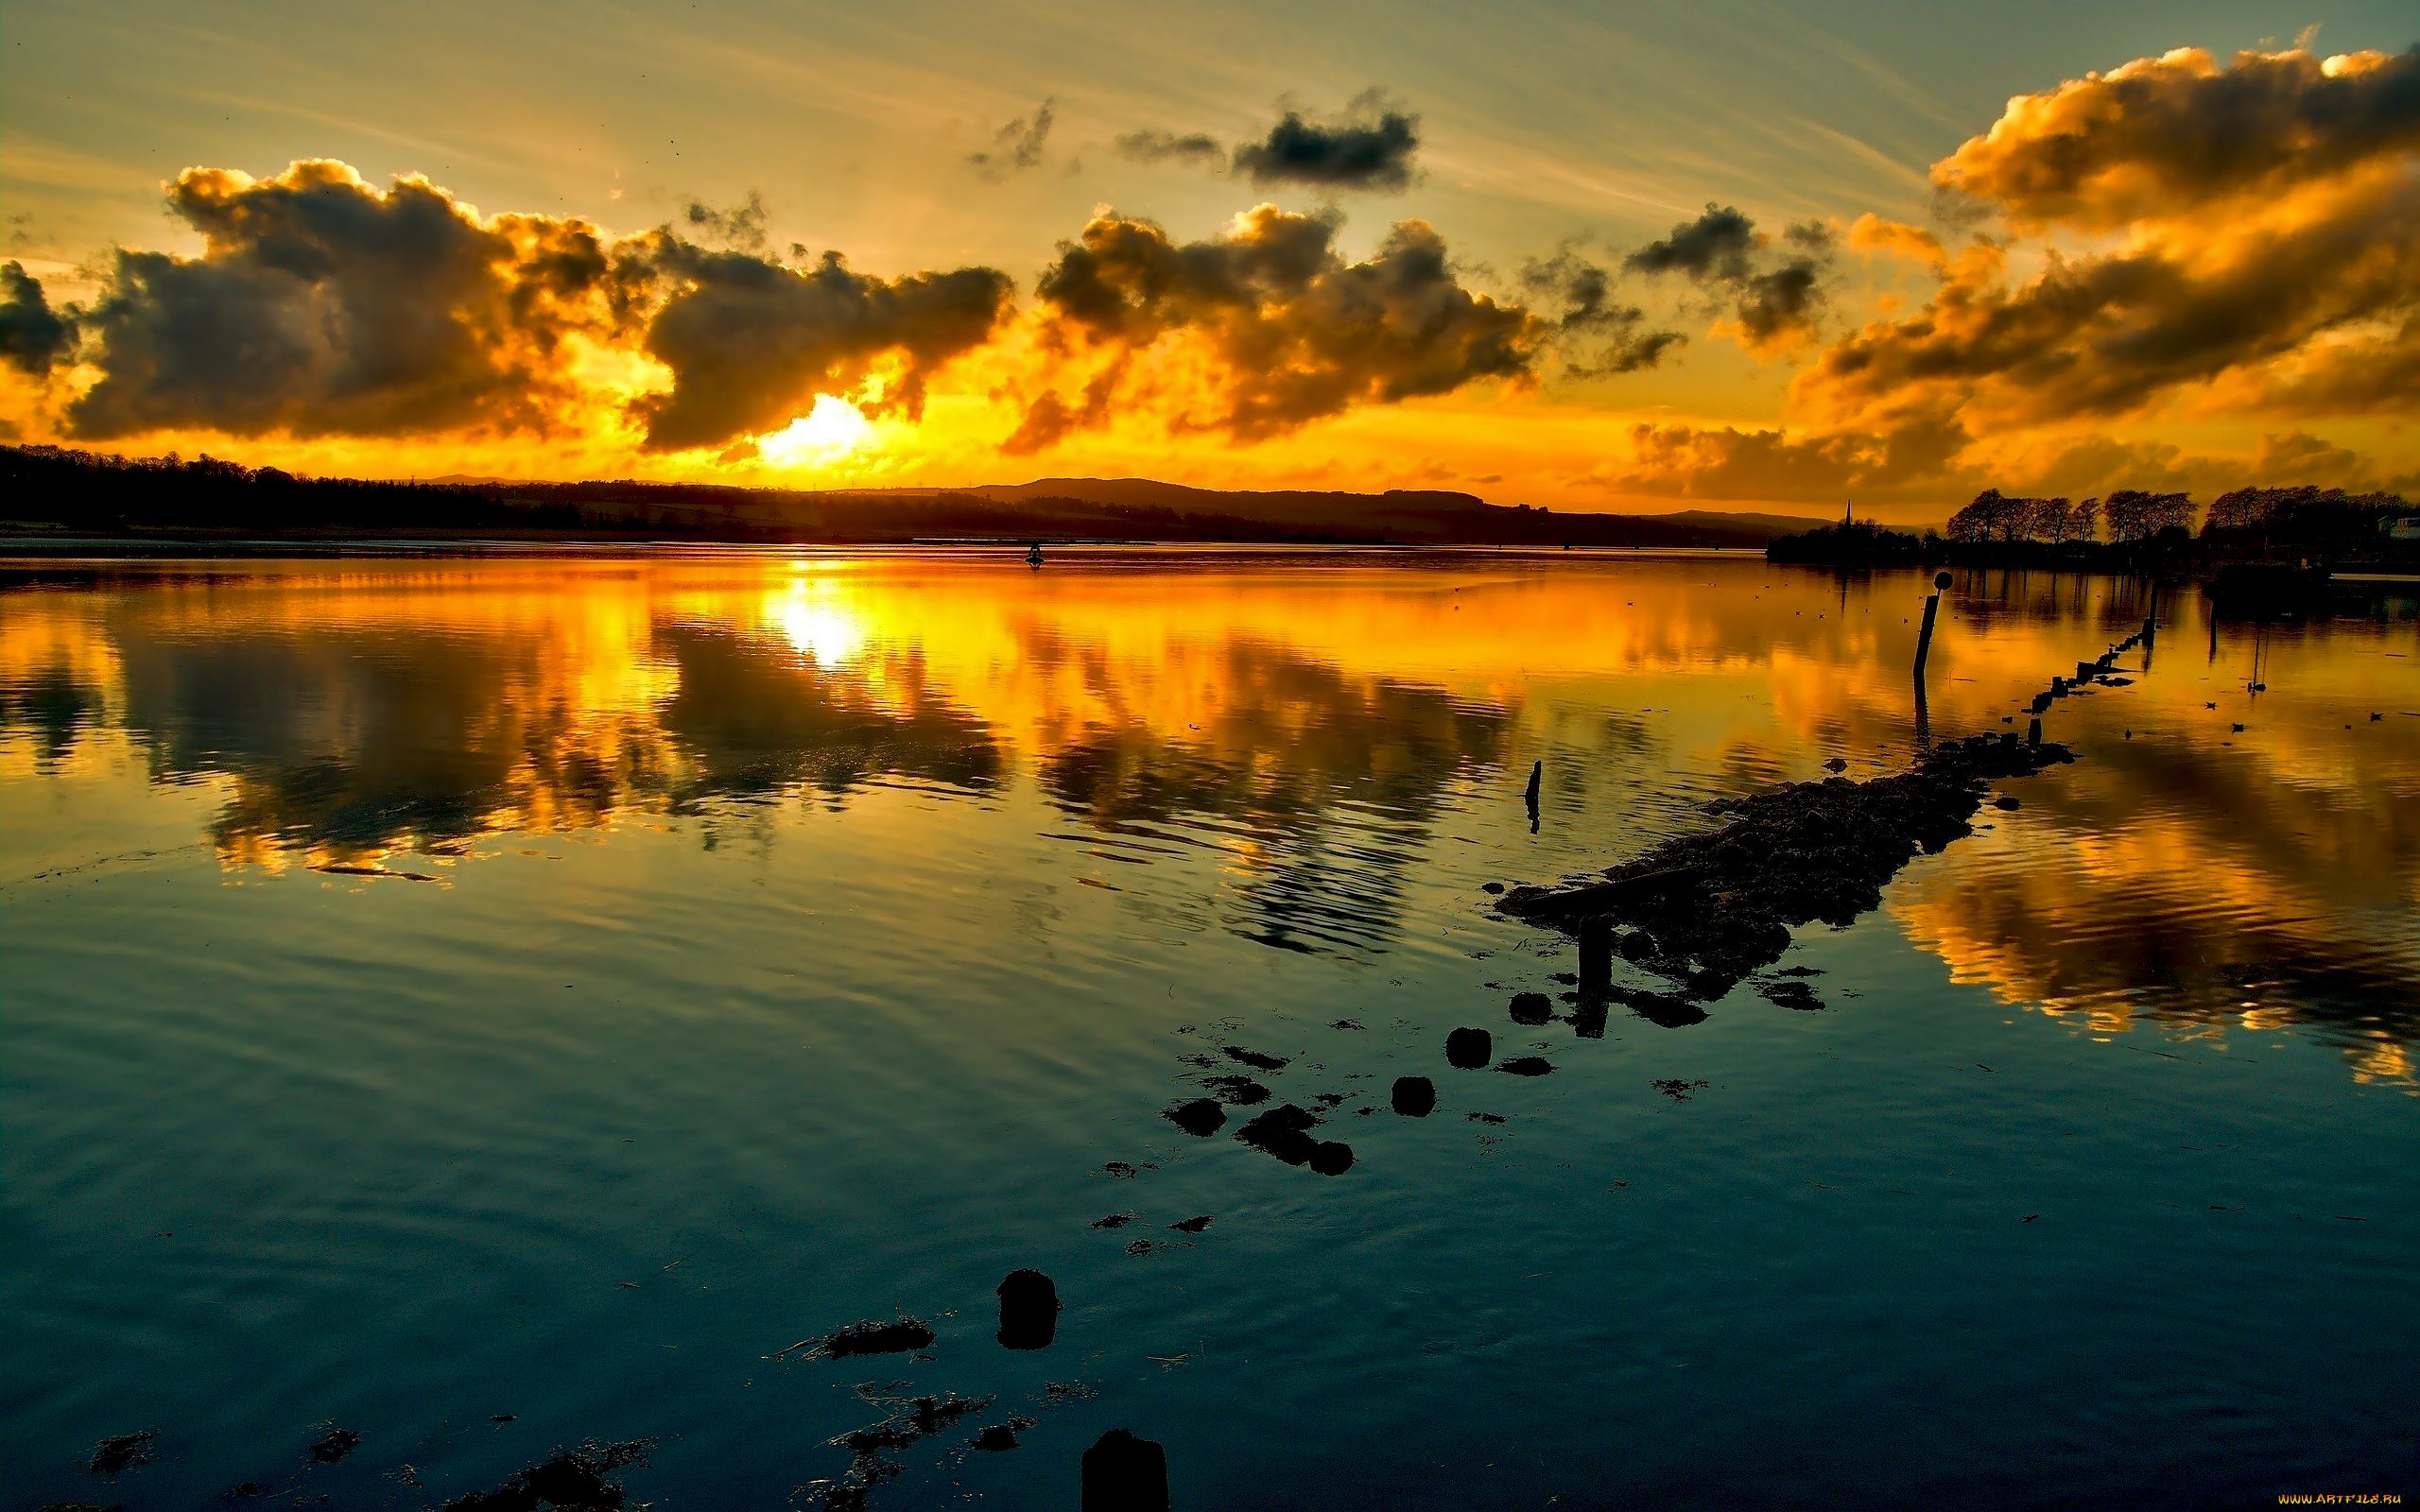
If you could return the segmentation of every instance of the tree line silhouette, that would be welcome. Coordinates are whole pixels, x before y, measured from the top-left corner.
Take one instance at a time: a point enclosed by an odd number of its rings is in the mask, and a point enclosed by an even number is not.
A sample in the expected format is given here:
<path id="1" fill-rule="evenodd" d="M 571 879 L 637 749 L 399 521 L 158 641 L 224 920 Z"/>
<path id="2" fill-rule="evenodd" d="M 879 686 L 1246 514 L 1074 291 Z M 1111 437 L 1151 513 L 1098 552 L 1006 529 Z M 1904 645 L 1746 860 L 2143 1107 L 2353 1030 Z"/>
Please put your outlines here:
<path id="1" fill-rule="evenodd" d="M 2389 539 L 2386 524 L 2413 514 L 2413 507 L 2399 494 L 2300 487 L 2239 487 L 2217 497 L 2196 530 L 2197 509 L 2189 492 L 2122 490 L 2078 501 L 2064 496 L 2029 497 L 1986 489 L 1951 516 L 1942 532 L 1910 533 L 1890 530 L 1872 523 L 1850 523 L 1778 539 L 1767 550 L 1772 560 L 1886 565 L 1948 562 L 1985 564 L 2051 563 L 2132 570 L 2175 566 L 2193 559 L 2226 560 L 2283 551 L 2338 560 L 2398 558 L 2416 555 L 2411 543 Z"/>

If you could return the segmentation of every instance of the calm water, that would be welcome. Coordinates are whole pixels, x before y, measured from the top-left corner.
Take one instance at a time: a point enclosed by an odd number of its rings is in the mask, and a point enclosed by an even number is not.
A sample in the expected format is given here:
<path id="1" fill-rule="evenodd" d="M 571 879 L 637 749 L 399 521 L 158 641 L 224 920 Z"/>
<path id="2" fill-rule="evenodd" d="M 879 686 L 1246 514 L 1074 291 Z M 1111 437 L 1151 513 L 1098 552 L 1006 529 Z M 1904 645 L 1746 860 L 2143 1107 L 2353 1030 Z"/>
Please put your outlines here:
<path id="1" fill-rule="evenodd" d="M 828 1439 L 883 1416 L 851 1389 L 865 1380 L 996 1397 L 994 1411 L 915 1447 L 876 1506 L 1072 1507 L 1080 1450 L 1115 1424 L 1167 1443 L 1180 1507 L 2272 1504 L 2276 1491 L 2419 1490 L 2420 633 L 2409 597 L 2310 629 L 2213 626 L 2190 592 L 2168 601 L 2150 666 L 2053 712 L 2080 762 L 2014 787 L 2024 807 L 1898 878 L 1880 911 L 1792 949 L 1829 1011 L 1789 1012 L 1744 987 L 1686 1029 L 1617 1018 L 1600 1041 L 1511 1023 L 1505 1003 L 1573 965 L 1561 941 L 1496 920 L 1480 887 L 1605 866 L 1704 820 L 1703 802 L 1845 758 L 1852 777 L 1903 765 L 1923 735 L 1907 678 L 1921 577 L 1856 579 L 1716 558 L 1064 553 L 1047 565 L 907 554 L 179 564 L 0 593 L 0 1503 L 199 1506 L 239 1481 L 347 1506 L 427 1506 L 586 1437 L 660 1439 L 631 1492 L 666 1508 L 778 1508 L 848 1460 Z M 2140 623 L 2141 590 L 2105 580 L 1973 574 L 1952 590 L 1923 720 L 1941 735 L 1997 728 L 2031 690 Z M 1330 1179 L 1161 1119 L 1225 1043 L 1288 1057 L 1277 1099 L 1341 1095 L 1327 1126 L 1359 1160 Z M 900 1308 L 934 1321 L 930 1359 L 769 1360 L 793 1340 Z M 997 1348 L 991 1289 L 1017 1265 L 1048 1270 L 1069 1306 L 1048 1351 Z M 1467 1022 L 1557 1066 L 1542 1080 L 1445 1070 L 1442 1037 Z M 158 1462 L 104 1485 L 82 1469 L 95 1440 L 154 1427 Z M 1440 1078 L 1436 1116 L 1394 1117 L 1385 1089 L 1407 1071 Z M 1012 1453 L 963 1452 L 974 1427 L 1021 1411 L 1039 1419 Z M 344 1464 L 312 1467 L 304 1448 L 329 1421 L 364 1435 Z M 1535 833 L 1517 795 L 1536 758 L 1546 785 Z"/>

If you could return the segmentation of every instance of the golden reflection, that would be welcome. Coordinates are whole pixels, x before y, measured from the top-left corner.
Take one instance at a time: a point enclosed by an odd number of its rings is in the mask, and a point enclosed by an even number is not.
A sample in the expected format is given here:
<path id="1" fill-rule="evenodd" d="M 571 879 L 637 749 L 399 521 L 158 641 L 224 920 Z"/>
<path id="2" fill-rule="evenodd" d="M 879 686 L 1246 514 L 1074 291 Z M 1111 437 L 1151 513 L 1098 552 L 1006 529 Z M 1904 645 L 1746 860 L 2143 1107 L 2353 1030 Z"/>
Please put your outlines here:
<path id="1" fill-rule="evenodd" d="M 1422 850 L 1457 799 L 1546 753 L 1570 810 L 1609 816 L 1598 842 L 1612 859 L 1707 795 L 1813 771 L 1822 755 L 1895 765 L 1917 739 L 1909 677 L 1919 586 L 1689 558 L 1065 552 L 1037 574 L 1010 554 L 811 553 L 461 562 L 322 562 L 103 569 L 89 589 L 14 592 L 0 621 L 0 780 L 83 780 L 132 758 L 147 779 L 216 791 L 210 836 L 228 868 L 372 864 L 409 852 L 448 865 L 496 835 L 593 830 L 625 817 L 805 796 L 837 807 L 875 782 L 1038 798 L 1111 856 L 1202 855 L 1229 879 L 1250 934 L 1277 945 L 1326 949 L 1405 915 Z M 2365 1078 L 2411 1085 L 2414 1015 L 2382 1009 L 2420 970 L 2408 924 L 2420 891 L 2420 744 L 2366 719 L 2408 693 L 2414 644 L 2408 621 L 2324 635 L 2210 628 L 2190 595 L 2169 607 L 2152 676 L 2061 706 L 2052 733 L 2085 735 L 2089 750 L 1945 866 L 1917 868 L 1888 894 L 1906 934 L 2003 999 L 2116 1032 L 2145 1017 L 2225 1034 L 2317 1024 Z M 2136 585 L 1976 573 L 1960 582 L 1934 660 L 1927 716 L 1943 731 L 1996 728 L 2046 676 L 2131 631 L 2150 607 Z"/>

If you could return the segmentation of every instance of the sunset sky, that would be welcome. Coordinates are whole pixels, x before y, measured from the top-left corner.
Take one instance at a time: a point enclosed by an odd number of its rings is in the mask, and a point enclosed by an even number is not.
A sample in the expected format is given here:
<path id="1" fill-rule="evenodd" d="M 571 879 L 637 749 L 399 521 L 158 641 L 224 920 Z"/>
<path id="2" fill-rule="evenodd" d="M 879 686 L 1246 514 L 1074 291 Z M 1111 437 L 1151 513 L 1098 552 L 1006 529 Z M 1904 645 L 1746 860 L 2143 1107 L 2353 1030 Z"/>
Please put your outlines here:
<path id="1" fill-rule="evenodd" d="M 1215 487 L 1446 488 L 1564 508 L 1772 507 L 1934 522 L 1982 486 L 2082 496 L 2127 486 L 2216 492 L 2246 481 L 2420 489 L 2420 28 L 2404 4 L 1889 5 L 1206 6 L 416 5 L 10 2 L 0 60 L 1 434 L 132 453 L 201 452 L 324 473 L 683 477 L 798 486 L 948 485 L 1129 473 Z"/>

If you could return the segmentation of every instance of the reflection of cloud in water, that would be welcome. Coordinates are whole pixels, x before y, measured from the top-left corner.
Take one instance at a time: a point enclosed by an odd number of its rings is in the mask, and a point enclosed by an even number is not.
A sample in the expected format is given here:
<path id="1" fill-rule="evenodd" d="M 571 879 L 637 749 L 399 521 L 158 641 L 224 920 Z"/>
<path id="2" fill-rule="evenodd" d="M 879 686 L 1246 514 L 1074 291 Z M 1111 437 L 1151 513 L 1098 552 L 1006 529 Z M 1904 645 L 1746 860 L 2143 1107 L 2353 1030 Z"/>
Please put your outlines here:
<path id="1" fill-rule="evenodd" d="M 1041 757 L 1041 783 L 1054 803 L 1102 831 L 1159 840 L 1161 828 L 1207 817 L 1214 826 L 1188 825 L 1185 837 L 1227 850 L 1244 876 L 1245 935 L 1273 946 L 1302 950 L 1373 943 L 1393 933 L 1402 916 L 1408 873 L 1452 782 L 1500 765 L 1512 716 L 1502 709 L 1457 700 L 1439 689 L 1352 674 L 1281 647 L 1247 641 L 1226 645 L 1218 665 L 1220 698 L 1183 732 L 1131 719 L 1070 731 L 1063 745 Z"/>
<path id="2" fill-rule="evenodd" d="M 442 848 L 489 833 L 588 828 L 670 782 L 671 753 L 644 712 L 591 710 L 555 672 L 543 643 L 499 635 L 398 635 L 389 630 L 335 626 L 259 631 L 187 627 L 168 635 L 147 628 L 117 638 L 124 670 L 125 729 L 140 743 L 157 781 L 224 775 L 233 786 L 213 835 L 230 860 L 272 861 L 290 851 L 313 861 L 367 859 L 402 847 Z"/>
<path id="3" fill-rule="evenodd" d="M 1204 910 L 1272 946 L 1366 949 L 1394 935 L 1459 791 L 1544 753 L 1549 810 L 1554 862 L 1599 867 L 1702 817 L 1699 800 L 1811 772 L 1822 754 L 1896 763 L 1912 743 L 1910 658 L 1922 575 L 1843 577 L 1732 561 L 1527 562 L 1470 558 L 1362 567 L 1175 556 L 1148 564 L 1001 571 L 945 558 L 304 564 L 122 572 L 85 590 L 11 593 L 0 617 L 0 778 L 69 782 L 108 774 L 131 747 L 155 782 L 205 783 L 225 796 L 212 831 L 228 863 L 365 862 L 407 848 L 462 853 L 478 835 L 580 830 L 630 813 L 710 812 L 803 793 L 834 807 L 890 779 L 943 794 L 1000 795 L 1031 781 L 1094 854 L 1167 868 L 1179 854 L 1217 859 L 1140 906 Z M 1955 861 L 1904 877 L 1891 897 L 1912 935 L 2015 1002 L 2214 1024 L 2290 1015 L 2374 1057 L 2420 1033 L 2399 1009 L 2417 963 L 2401 940 L 2420 891 L 2420 747 L 2362 713 L 2411 706 L 2410 621 L 2212 635 L 2190 593 L 2170 602 L 2153 677 L 2059 706 L 2052 735 L 2087 734 L 2085 757 Z M 1936 731 L 1994 728 L 2046 675 L 2133 628 L 2145 607 L 2135 585 L 2043 574 L 1967 574 L 1955 589 L 1929 681 Z"/>
<path id="4" fill-rule="evenodd" d="M 791 644 L 742 634 L 727 626 L 680 621 L 661 627 L 655 643 L 678 671 L 676 690 L 662 710 L 662 727 L 687 757 L 687 768 L 672 797 L 683 807 L 705 798 L 759 798 L 808 787 L 836 799 L 881 775 L 910 777 L 974 792 L 996 785 L 1006 762 L 994 733 L 981 719 L 956 705 L 935 686 L 920 648 L 859 658 L 847 671 L 828 671 Z M 878 688 L 866 670 L 869 663 L 880 672 Z"/>
<path id="5" fill-rule="evenodd" d="M 51 665 L 32 669 L 22 676 L 0 679 L 0 729 L 30 743 L 36 771 L 48 773 L 71 757 L 79 738 L 100 721 L 106 706 L 100 688 L 79 679 L 64 666 Z"/>
<path id="6" fill-rule="evenodd" d="M 2147 1020 L 2222 1031 L 2304 1026 L 2344 1051 L 2363 1078 L 2415 1083 L 2410 1046 L 2420 1038 L 2420 1005 L 2410 988 L 2420 976 L 2420 944 L 2408 912 L 2390 907 L 2394 879 L 2420 876 L 2420 802 L 2381 800 L 2377 769 L 2335 768 L 2318 757 L 2326 744 L 2310 731 L 2279 734 L 2280 745 L 2307 756 L 2295 781 L 2252 751 L 2221 756 L 2174 741 L 2100 741 L 2057 789 L 2046 789 L 2023 817 L 1972 843 L 1958 867 L 1904 883 L 1890 905 L 1912 937 L 1948 961 L 1957 979 L 1986 984 L 2005 1002 L 2077 1017 L 2097 1030 L 2118 1031 Z"/>

